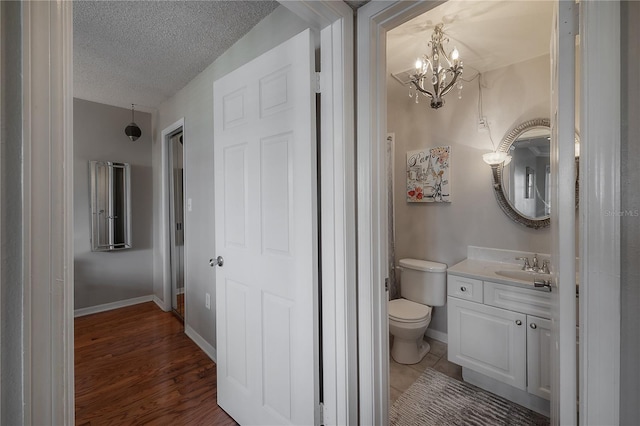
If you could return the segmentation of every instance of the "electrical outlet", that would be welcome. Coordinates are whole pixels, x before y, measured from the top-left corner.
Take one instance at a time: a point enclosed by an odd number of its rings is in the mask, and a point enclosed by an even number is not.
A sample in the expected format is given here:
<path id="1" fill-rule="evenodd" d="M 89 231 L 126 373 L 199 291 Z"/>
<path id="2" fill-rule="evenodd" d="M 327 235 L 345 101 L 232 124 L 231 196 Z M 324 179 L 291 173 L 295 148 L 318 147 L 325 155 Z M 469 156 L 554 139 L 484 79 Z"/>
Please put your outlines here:
<path id="1" fill-rule="evenodd" d="M 210 295 L 211 294 L 207 293 L 205 295 L 205 307 L 208 309 L 212 308 L 211 307 L 211 300 Z"/>
<path id="2" fill-rule="evenodd" d="M 486 117 L 484 116 L 482 117 L 480 117 L 478 121 L 478 131 L 484 131 L 488 129 L 488 122 Z"/>

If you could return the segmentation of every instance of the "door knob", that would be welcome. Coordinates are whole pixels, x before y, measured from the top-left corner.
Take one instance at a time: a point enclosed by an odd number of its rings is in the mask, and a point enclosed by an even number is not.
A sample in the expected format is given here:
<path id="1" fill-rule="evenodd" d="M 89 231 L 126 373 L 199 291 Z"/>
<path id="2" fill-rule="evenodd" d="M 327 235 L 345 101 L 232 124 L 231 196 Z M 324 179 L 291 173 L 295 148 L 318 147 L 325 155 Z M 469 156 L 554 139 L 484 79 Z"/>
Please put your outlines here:
<path id="1" fill-rule="evenodd" d="M 224 260 L 222 256 L 218 256 L 217 258 L 209 260 L 209 265 L 212 267 L 217 266 L 222 267 L 224 263 Z"/>
<path id="2" fill-rule="evenodd" d="M 521 320 L 517 320 L 515 321 L 516 325 L 520 326 L 522 323 L 522 321 Z"/>

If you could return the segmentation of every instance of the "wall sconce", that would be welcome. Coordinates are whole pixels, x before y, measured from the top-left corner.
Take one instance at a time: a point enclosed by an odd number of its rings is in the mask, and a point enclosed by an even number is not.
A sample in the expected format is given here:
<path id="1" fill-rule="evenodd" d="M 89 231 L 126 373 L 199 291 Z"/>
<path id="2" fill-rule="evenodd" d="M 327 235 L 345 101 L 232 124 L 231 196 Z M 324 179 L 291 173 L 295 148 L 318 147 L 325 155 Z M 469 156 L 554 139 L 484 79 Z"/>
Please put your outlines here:
<path id="1" fill-rule="evenodd" d="M 135 141 L 136 140 L 140 137 L 142 133 L 140 128 L 139 127 L 134 121 L 134 105 L 133 103 L 131 107 L 132 113 L 132 122 L 128 125 L 126 127 L 124 131 L 131 141 Z"/>
<path id="2" fill-rule="evenodd" d="M 503 162 L 505 166 L 511 162 L 511 156 L 504 152 L 497 152 L 492 152 L 483 154 L 483 159 L 488 165 L 492 166 L 497 166 Z"/>

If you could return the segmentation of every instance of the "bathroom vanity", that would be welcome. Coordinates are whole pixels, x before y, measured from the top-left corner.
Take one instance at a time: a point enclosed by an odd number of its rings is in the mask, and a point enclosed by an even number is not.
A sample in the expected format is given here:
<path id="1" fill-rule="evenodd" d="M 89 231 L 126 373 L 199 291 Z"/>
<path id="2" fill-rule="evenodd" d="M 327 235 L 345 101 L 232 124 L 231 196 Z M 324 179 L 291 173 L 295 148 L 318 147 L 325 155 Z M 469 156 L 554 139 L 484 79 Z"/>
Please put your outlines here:
<path id="1" fill-rule="evenodd" d="M 549 415 L 550 384 L 551 304 L 550 287 L 535 288 L 532 281 L 548 279 L 549 275 L 522 271 L 521 264 L 516 264 L 514 258 L 524 254 L 501 250 L 493 250 L 489 256 L 482 252 L 477 258 L 469 258 L 449 268 L 447 285 L 448 325 L 448 360 L 463 367 L 463 377 L 465 381 L 492 392 L 545 415 Z M 470 254 L 478 254 L 479 248 L 469 247 Z M 539 256 L 547 261 L 549 256 Z"/>

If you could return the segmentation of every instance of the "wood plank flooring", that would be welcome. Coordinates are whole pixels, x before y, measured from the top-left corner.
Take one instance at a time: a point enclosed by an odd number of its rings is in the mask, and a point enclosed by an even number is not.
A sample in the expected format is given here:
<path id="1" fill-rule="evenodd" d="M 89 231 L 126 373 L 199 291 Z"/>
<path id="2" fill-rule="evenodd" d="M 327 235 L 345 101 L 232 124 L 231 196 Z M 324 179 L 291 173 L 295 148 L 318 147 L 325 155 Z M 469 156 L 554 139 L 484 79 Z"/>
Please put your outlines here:
<path id="1" fill-rule="evenodd" d="M 183 331 L 182 324 L 172 313 L 164 312 L 151 302 L 81 317 L 75 319 L 75 371 L 76 425 L 141 425 L 237 425 L 217 404 L 216 377 L 216 366 L 211 360 Z"/>

